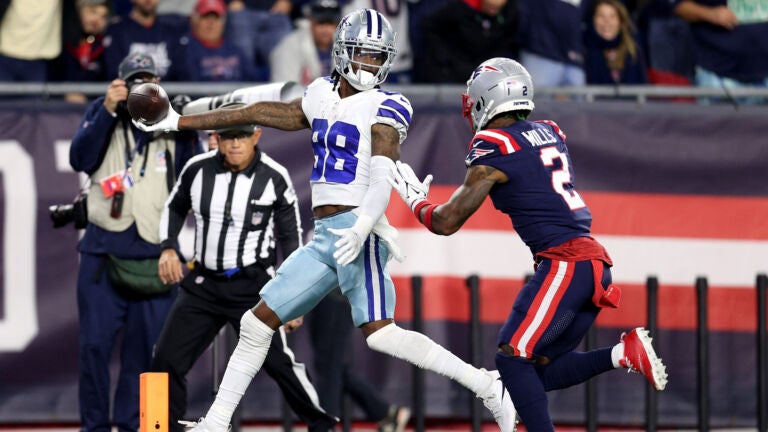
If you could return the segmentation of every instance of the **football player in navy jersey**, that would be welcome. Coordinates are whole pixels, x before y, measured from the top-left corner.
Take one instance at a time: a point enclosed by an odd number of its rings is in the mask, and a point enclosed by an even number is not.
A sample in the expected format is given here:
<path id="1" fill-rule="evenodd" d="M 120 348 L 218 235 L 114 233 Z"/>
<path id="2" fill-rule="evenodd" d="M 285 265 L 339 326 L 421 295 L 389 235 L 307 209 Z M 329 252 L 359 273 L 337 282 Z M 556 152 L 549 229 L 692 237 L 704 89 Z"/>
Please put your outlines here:
<path id="1" fill-rule="evenodd" d="M 240 109 L 213 111 L 201 114 L 180 116 L 171 109 L 166 119 L 152 126 L 137 124 L 143 130 L 216 129 L 237 125 L 255 124 L 285 130 L 312 129 L 311 144 L 316 158 L 310 180 L 315 221 L 313 238 L 309 243 L 292 254 L 280 267 L 275 277 L 261 291 L 262 300 L 242 317 L 240 340 L 230 359 L 215 401 L 205 417 L 196 425 L 195 432 L 225 432 L 234 410 L 253 377 L 262 366 L 274 332 L 281 325 L 307 313 L 327 294 L 338 286 L 349 300 L 355 325 L 361 328 L 369 347 L 456 380 L 481 398 L 498 423 L 502 432 L 512 432 L 515 426 L 515 411 L 497 372 L 475 368 L 422 334 L 398 327 L 394 322 L 395 290 L 386 265 L 389 258 L 402 256 L 395 243 L 396 230 L 389 225 L 384 215 L 392 189 L 388 180 L 411 122 L 412 111 L 410 103 L 403 95 L 378 89 L 386 78 L 396 54 L 394 33 L 388 21 L 376 10 L 362 9 L 346 15 L 336 28 L 332 57 L 335 70 L 330 77 L 319 78 L 308 86 L 303 97 L 289 103 L 259 102 Z"/>
<path id="2" fill-rule="evenodd" d="M 667 382 L 666 368 L 654 351 L 647 329 L 638 328 L 624 334 L 617 345 L 583 353 L 573 352 L 603 307 L 618 307 L 620 289 L 611 283 L 611 260 L 603 246 L 590 236 L 591 216 L 589 209 L 573 187 L 574 171 L 562 131 L 553 121 L 527 121 L 534 107 L 532 79 L 523 66 L 509 58 L 493 58 L 482 63 L 472 74 L 463 98 L 464 112 L 475 134 L 469 146 L 466 162 L 468 169 L 464 182 L 445 204 L 436 205 L 426 200 L 432 175 L 421 182 L 408 164 L 398 162 L 391 173 L 390 182 L 423 225 L 436 234 L 447 235 L 455 233 L 489 195 L 495 208 L 509 216 L 515 230 L 530 249 L 534 259 L 535 274 L 520 292 L 505 323 L 499 333 L 496 366 L 520 416 L 528 431 L 554 431 L 547 403 L 546 391 L 568 387 L 609 370 L 622 367 L 643 374 L 657 390 L 663 390 Z"/>

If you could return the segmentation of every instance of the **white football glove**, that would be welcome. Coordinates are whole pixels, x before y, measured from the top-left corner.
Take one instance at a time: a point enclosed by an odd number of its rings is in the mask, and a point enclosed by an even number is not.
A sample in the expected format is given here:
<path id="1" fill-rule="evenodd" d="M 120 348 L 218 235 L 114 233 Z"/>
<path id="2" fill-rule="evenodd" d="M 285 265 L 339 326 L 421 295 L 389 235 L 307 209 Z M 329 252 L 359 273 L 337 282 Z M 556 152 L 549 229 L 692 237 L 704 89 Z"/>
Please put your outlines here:
<path id="1" fill-rule="evenodd" d="M 328 228 L 329 232 L 341 238 L 333 244 L 337 249 L 333 255 L 339 265 L 344 266 L 352 262 L 357 258 L 365 240 L 370 233 L 374 225 L 374 221 L 368 216 L 364 215 L 360 215 L 354 225 L 351 228 L 337 229 Z"/>
<path id="2" fill-rule="evenodd" d="M 146 132 L 159 131 L 169 132 L 170 131 L 178 131 L 178 124 L 180 116 L 170 105 L 168 112 L 164 119 L 156 123 L 150 124 L 146 124 L 136 120 L 132 120 L 133 124 L 139 129 Z"/>
<path id="3" fill-rule="evenodd" d="M 402 199 L 410 208 L 413 211 L 416 205 L 421 202 L 426 200 L 430 184 L 433 179 L 431 174 L 427 175 L 423 181 L 420 181 L 410 166 L 406 163 L 398 161 L 392 169 L 388 181 L 398 193 Z"/>

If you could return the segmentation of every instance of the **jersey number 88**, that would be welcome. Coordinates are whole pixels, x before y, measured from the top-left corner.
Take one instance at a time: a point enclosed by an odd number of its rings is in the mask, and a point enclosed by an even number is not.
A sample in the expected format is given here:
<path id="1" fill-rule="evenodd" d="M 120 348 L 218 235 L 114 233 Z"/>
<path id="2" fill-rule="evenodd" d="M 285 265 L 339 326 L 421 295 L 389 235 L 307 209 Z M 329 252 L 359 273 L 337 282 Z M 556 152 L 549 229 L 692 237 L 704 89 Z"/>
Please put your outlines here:
<path id="1" fill-rule="evenodd" d="M 314 119 L 312 124 L 313 136 L 313 149 L 315 156 L 315 162 L 310 180 L 317 181 L 324 177 L 325 181 L 334 183 L 347 184 L 351 183 L 355 177 L 358 160 L 356 156 L 359 146 L 360 134 L 356 126 L 345 122 L 335 122 L 329 127 L 327 119 Z"/>

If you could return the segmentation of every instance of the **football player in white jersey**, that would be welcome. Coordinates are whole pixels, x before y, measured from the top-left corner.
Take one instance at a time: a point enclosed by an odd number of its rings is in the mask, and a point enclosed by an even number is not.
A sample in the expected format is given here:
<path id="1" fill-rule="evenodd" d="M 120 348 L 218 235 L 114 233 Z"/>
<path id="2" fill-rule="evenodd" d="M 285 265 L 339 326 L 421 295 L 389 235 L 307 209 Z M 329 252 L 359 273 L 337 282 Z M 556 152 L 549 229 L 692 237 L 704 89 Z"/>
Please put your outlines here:
<path id="1" fill-rule="evenodd" d="M 401 258 L 395 242 L 396 230 L 389 225 L 384 215 L 392 189 L 387 179 L 394 162 L 400 158 L 400 146 L 406 136 L 412 113 L 409 101 L 400 94 L 378 89 L 386 78 L 396 54 L 395 35 L 388 21 L 375 10 L 361 9 L 344 16 L 335 33 L 332 54 L 335 72 L 329 77 L 319 78 L 308 87 L 303 97 L 290 102 L 258 102 L 236 110 L 219 110 L 181 117 L 171 109 L 164 120 L 151 126 L 139 125 L 143 130 L 216 129 L 228 126 L 253 124 L 285 130 L 311 129 L 315 161 L 311 177 L 314 235 L 310 242 L 292 254 L 281 266 L 276 277 L 261 290 L 262 300 L 242 317 L 240 340 L 230 359 L 215 400 L 205 417 L 196 425 L 195 432 L 225 432 L 235 409 L 251 380 L 261 367 L 275 331 L 279 326 L 307 313 L 329 292 L 338 285 L 350 301 L 354 324 L 362 329 L 369 347 L 454 379 L 475 393 L 492 413 L 503 432 L 515 430 L 515 410 L 495 371 L 474 368 L 422 334 L 398 327 L 394 322 L 395 290 L 386 266 L 389 256 Z"/>

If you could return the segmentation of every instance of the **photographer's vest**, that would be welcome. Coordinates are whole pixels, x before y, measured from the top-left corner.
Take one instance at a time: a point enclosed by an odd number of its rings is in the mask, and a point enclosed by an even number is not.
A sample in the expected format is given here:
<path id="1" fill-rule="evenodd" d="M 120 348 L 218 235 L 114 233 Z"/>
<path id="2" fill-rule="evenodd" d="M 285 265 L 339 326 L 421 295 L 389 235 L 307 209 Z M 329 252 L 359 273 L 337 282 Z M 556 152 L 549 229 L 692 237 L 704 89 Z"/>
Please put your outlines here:
<path id="1" fill-rule="evenodd" d="M 88 221 L 107 231 L 122 232 L 135 222 L 140 236 L 149 243 L 159 244 L 159 223 L 164 206 L 169 194 L 168 169 L 173 177 L 173 163 L 175 156 L 175 142 L 174 135 L 165 133 L 157 136 L 146 144 L 139 152 L 134 151 L 136 145 L 133 134 L 128 125 L 127 134 L 122 122 L 118 122 L 111 136 L 111 140 L 101 165 L 91 176 L 91 185 L 88 197 Z M 126 167 L 126 153 L 133 158 L 131 165 L 131 174 L 134 183 L 132 187 L 124 188 L 122 211 L 118 218 L 112 218 L 110 214 L 113 198 L 105 196 L 100 185 L 101 180 L 117 173 L 124 174 Z M 128 141 L 128 152 L 126 152 L 126 137 Z"/>

